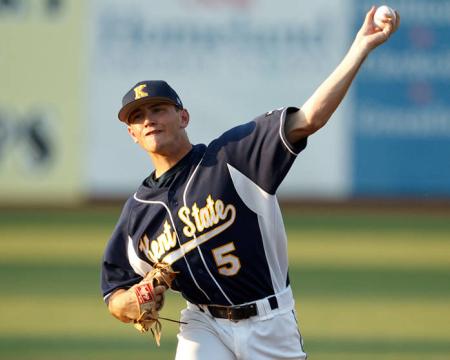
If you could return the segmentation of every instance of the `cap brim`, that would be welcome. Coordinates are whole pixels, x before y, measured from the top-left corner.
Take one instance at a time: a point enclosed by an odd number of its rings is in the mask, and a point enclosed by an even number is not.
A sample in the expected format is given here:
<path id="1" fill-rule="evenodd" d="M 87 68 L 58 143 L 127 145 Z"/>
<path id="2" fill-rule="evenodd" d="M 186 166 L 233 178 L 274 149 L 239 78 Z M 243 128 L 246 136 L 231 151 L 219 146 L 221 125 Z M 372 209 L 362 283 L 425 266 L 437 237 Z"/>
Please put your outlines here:
<path id="1" fill-rule="evenodd" d="M 177 106 L 175 102 L 170 99 L 163 97 L 146 97 L 144 98 L 138 99 L 131 102 L 122 107 L 119 112 L 118 115 L 119 120 L 125 123 L 128 123 L 128 118 L 132 111 L 136 109 L 138 107 L 144 104 L 168 103 Z"/>

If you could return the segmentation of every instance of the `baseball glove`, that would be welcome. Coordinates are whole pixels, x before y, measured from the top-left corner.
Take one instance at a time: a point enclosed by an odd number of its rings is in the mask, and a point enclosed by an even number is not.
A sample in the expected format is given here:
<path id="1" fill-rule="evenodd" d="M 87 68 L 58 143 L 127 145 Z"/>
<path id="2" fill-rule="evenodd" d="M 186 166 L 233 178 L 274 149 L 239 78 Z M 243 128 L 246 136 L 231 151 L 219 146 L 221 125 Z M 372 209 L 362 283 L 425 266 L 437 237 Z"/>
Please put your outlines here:
<path id="1" fill-rule="evenodd" d="M 159 312 L 161 309 L 163 304 L 156 301 L 154 291 L 154 287 L 159 286 L 163 286 L 167 289 L 171 287 L 172 282 L 176 276 L 176 272 L 172 270 L 170 265 L 163 263 L 158 263 L 154 265 L 153 270 L 148 273 L 141 282 L 135 285 L 130 289 L 134 290 L 139 308 L 139 317 L 134 322 L 134 327 L 142 333 L 144 333 L 150 330 L 152 333 L 158 346 L 160 345 L 161 332 L 162 328 L 159 318 Z"/>

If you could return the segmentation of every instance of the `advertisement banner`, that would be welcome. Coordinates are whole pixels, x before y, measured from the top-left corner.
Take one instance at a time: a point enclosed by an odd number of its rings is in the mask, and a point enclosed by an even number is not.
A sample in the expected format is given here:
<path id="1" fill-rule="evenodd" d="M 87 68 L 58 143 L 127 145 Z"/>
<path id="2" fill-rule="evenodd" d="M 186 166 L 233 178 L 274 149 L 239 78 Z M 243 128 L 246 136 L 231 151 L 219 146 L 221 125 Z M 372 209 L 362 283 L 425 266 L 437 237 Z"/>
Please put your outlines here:
<path id="1" fill-rule="evenodd" d="M 450 9 L 450 0 L 444 0 L 395 0 L 388 4 L 400 10 L 402 22 L 400 30 L 383 46 L 374 53 L 364 65 L 355 85 L 355 105 L 353 158 L 354 170 L 353 174 L 354 194 L 361 196 L 410 196 L 428 198 L 450 196 Z M 355 7 L 361 10 L 370 8 L 371 1 L 355 1 Z"/>
<path id="2" fill-rule="evenodd" d="M 149 1 L 98 0 L 91 2 L 90 87 L 89 123 L 91 136 L 89 141 L 88 180 L 90 193 L 95 195 L 128 194 L 152 171 L 151 159 L 129 138 L 125 126 L 116 119 L 122 97 L 133 85 L 142 80 L 165 80 L 176 89 L 191 115 L 191 121 L 187 130 L 192 143 L 208 143 L 224 131 L 251 120 L 262 113 L 285 106 L 301 106 L 338 63 L 350 45 L 349 34 L 352 25 L 348 20 L 348 1 L 342 2 L 323 0 L 313 2 L 294 0 L 283 1 L 283 5 L 273 0 L 174 0 L 155 4 Z M 343 197 L 349 192 L 350 156 L 348 151 L 350 144 L 348 115 L 345 104 L 334 116 L 332 122 L 317 135 L 310 139 L 307 150 L 300 155 L 280 190 L 283 194 Z"/>
<path id="3" fill-rule="evenodd" d="M 61 1 L 0 1 L 0 83 L 0 204 L 71 203 L 78 201 L 81 193 L 82 177 L 81 178 L 82 141 L 84 89 L 83 42 L 82 22 L 85 16 L 84 1 L 71 0 Z"/>

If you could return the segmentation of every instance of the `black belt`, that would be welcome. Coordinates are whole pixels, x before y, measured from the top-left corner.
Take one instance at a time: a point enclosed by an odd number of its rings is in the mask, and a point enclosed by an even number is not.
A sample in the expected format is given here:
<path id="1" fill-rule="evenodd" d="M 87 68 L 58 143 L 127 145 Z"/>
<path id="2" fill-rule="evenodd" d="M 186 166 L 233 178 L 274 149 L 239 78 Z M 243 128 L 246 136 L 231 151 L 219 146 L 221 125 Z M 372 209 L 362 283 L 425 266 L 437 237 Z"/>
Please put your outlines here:
<path id="1" fill-rule="evenodd" d="M 210 305 L 206 305 L 211 315 L 216 318 L 229 319 L 227 320 L 237 321 L 249 318 L 258 314 L 257 306 L 256 303 L 251 303 L 251 304 L 235 306 L 226 306 Z M 272 296 L 267 299 L 269 303 L 272 310 L 277 309 L 278 305 L 277 298 L 274 296 Z"/>

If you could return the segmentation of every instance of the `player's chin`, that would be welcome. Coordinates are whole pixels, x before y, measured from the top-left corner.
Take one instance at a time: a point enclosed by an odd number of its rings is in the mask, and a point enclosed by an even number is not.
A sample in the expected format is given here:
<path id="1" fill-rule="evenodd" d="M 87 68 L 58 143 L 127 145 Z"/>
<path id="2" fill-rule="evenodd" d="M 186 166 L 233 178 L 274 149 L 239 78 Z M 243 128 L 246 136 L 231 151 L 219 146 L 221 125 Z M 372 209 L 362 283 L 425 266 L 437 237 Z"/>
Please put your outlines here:
<path id="1" fill-rule="evenodd" d="M 144 142 L 143 147 L 147 153 L 157 153 L 158 151 L 158 145 L 153 141 L 149 141 L 146 139 L 147 141 Z"/>
<path id="2" fill-rule="evenodd" d="M 166 142 L 161 140 L 162 139 L 158 139 L 152 138 L 154 139 L 147 139 L 151 141 L 146 141 L 146 145 L 145 147 L 147 152 L 157 154 L 164 155 L 167 151 L 168 146 Z"/>

